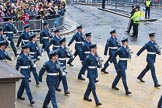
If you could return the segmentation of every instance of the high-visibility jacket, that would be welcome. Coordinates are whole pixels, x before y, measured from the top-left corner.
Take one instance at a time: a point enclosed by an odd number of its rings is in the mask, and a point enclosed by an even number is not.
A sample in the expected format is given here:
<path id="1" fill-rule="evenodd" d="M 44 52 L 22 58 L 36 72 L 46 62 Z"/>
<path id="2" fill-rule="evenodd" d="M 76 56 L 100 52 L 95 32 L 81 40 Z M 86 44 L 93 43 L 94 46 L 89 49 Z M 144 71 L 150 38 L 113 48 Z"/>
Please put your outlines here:
<path id="1" fill-rule="evenodd" d="M 150 7 L 151 3 L 151 0 L 146 0 L 145 5 L 146 7 Z"/>
<path id="2" fill-rule="evenodd" d="M 142 12 L 138 11 L 136 12 L 135 12 L 133 16 L 130 18 L 132 19 L 134 24 L 140 24 L 141 13 Z"/>

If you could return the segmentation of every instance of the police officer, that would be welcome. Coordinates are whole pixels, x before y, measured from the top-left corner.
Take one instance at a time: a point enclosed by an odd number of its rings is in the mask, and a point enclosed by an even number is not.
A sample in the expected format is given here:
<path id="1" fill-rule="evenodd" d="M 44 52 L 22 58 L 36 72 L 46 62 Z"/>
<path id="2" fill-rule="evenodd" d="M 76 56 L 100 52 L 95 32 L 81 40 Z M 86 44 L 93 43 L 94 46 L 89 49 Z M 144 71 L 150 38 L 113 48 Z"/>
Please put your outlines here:
<path id="1" fill-rule="evenodd" d="M 136 11 L 131 18 L 132 21 L 133 19 L 133 35 L 130 37 L 134 37 L 137 38 L 138 36 L 138 27 L 140 23 L 141 12 L 140 11 L 140 6 L 136 6 Z"/>
<path id="2" fill-rule="evenodd" d="M 40 34 L 40 43 L 43 44 L 42 48 L 45 49 L 49 57 L 50 50 L 49 47 L 47 47 L 49 44 L 49 39 L 52 38 L 52 37 L 49 32 L 49 24 L 46 22 L 44 22 L 43 25 L 43 29 Z"/>
<path id="3" fill-rule="evenodd" d="M 46 48 L 46 51 L 52 44 L 53 46 L 53 50 L 55 50 L 59 48 L 60 46 L 60 42 L 59 41 L 61 38 L 59 29 L 58 29 L 54 30 L 54 32 L 55 34 Z"/>
<path id="4" fill-rule="evenodd" d="M 55 93 L 57 84 L 58 84 L 59 79 L 59 75 L 60 75 L 59 71 L 56 66 L 56 62 L 58 58 L 58 54 L 57 50 L 53 50 L 55 51 L 51 51 L 49 55 L 50 59 L 49 61 L 45 62 L 39 73 L 39 79 L 41 83 L 42 81 L 42 77 L 45 71 L 47 71 L 47 76 L 46 80 L 47 84 L 49 90 L 48 91 L 45 99 L 43 104 L 43 108 L 48 108 L 48 105 L 50 101 L 51 101 L 53 108 L 58 108 L 56 100 L 56 95 Z"/>
<path id="5" fill-rule="evenodd" d="M 128 28 L 126 32 L 129 34 L 133 25 L 133 20 L 131 18 L 134 14 L 136 9 L 137 8 L 133 5 L 132 4 L 132 9 L 130 13 L 130 19 L 128 26 Z"/>
<path id="6" fill-rule="evenodd" d="M 85 71 L 87 69 L 88 71 L 87 76 L 89 80 L 89 84 L 88 85 L 85 93 L 83 99 L 89 102 L 93 101 L 91 100 L 93 99 L 89 99 L 89 96 L 92 91 L 92 93 L 96 103 L 96 107 L 97 106 L 103 105 L 99 102 L 99 100 L 96 94 L 96 85 L 95 87 L 96 78 L 98 77 L 97 66 L 98 68 L 98 63 L 96 59 L 96 55 L 97 51 L 96 52 L 97 48 L 96 50 L 96 44 L 92 44 L 90 47 L 90 53 L 87 57 L 83 65 L 83 68 L 85 68 L 81 71 Z"/>
<path id="7" fill-rule="evenodd" d="M 7 53 L 5 50 L 6 46 L 6 42 L 4 41 L 0 41 L 0 60 L 6 60 L 4 61 L 9 60 L 11 61 L 12 59 Z"/>
<path id="8" fill-rule="evenodd" d="M 105 1 L 107 0 L 102 0 L 102 9 L 105 9 Z"/>
<path id="9" fill-rule="evenodd" d="M 7 38 L 6 35 L 3 34 L 3 29 L 4 28 L 0 27 L 0 41 L 5 41 L 6 42 L 6 46 L 5 44 L 6 48 L 7 48 L 9 44 L 8 36 Z"/>
<path id="10" fill-rule="evenodd" d="M 24 27 L 24 31 L 23 32 L 18 39 L 16 47 L 20 47 L 19 46 L 21 42 L 21 46 L 25 45 L 25 44 L 29 43 L 29 39 L 30 35 L 29 36 L 30 29 L 30 25 L 28 24 L 27 23 Z"/>
<path id="11" fill-rule="evenodd" d="M 111 36 L 107 41 L 105 48 L 104 54 L 106 57 L 107 53 L 109 47 L 109 57 L 107 61 L 105 62 L 104 66 L 101 70 L 101 72 L 106 73 L 104 74 L 108 74 L 108 72 L 106 72 L 106 68 L 110 65 L 108 63 L 113 56 L 114 54 L 121 45 L 120 44 L 118 41 L 117 37 L 115 36 L 117 36 L 116 31 L 117 30 L 113 30 L 110 32 Z M 115 58 L 113 62 L 114 66 L 117 72 L 117 59 Z"/>
<path id="12" fill-rule="evenodd" d="M 23 78 L 21 83 L 17 94 L 17 98 L 21 100 L 26 100 L 24 99 L 26 98 L 22 97 L 24 90 L 25 89 L 31 105 L 35 103 L 33 100 L 33 99 L 30 88 L 29 84 L 30 72 L 30 68 L 32 65 L 30 61 L 29 60 L 29 55 L 28 57 L 29 53 L 29 48 L 28 44 L 24 44 L 26 45 L 22 46 L 22 52 L 17 59 L 16 68 L 16 70 L 19 70 L 20 69 L 21 74 L 25 77 Z"/>
<path id="13" fill-rule="evenodd" d="M 150 8 L 152 5 L 152 4 L 151 0 L 146 0 L 145 3 L 145 10 L 146 8 L 145 13 L 145 18 L 150 18 Z"/>
<path id="14" fill-rule="evenodd" d="M 150 70 L 151 70 L 151 74 L 154 82 L 154 87 L 159 87 L 162 85 L 158 84 L 157 76 L 156 78 L 156 76 L 154 62 L 155 64 L 156 54 L 160 54 L 159 55 L 162 53 L 158 50 L 157 45 L 157 43 L 155 41 L 155 33 L 150 33 L 149 36 L 150 41 L 145 44 L 137 53 L 137 56 L 139 56 L 146 48 L 147 52 L 147 56 L 146 61 L 147 59 L 147 64 L 145 68 L 139 75 L 137 78 L 138 79 L 142 82 L 146 82 L 142 79 L 146 73 Z"/>
<path id="15" fill-rule="evenodd" d="M 128 38 L 124 38 L 121 40 L 122 44 L 122 45 L 115 53 L 108 64 L 112 63 L 118 54 L 119 58 L 118 65 L 118 68 L 117 75 L 114 80 L 112 84 L 112 89 L 117 90 L 118 90 L 120 89 L 116 87 L 121 77 L 122 79 L 122 80 L 125 90 L 126 95 L 132 94 L 131 93 L 128 88 L 126 80 L 126 72 L 125 72 L 127 68 L 127 59 L 130 58 L 128 46 Z"/>
<path id="16" fill-rule="evenodd" d="M 15 55 L 16 56 L 17 56 L 17 52 L 14 42 L 13 37 L 13 33 L 16 33 L 17 31 L 13 25 L 13 19 L 14 18 L 10 17 L 9 16 L 8 21 L 4 28 L 4 32 L 8 38 L 10 42 L 10 45 Z"/>
<path id="17" fill-rule="evenodd" d="M 70 57 L 69 56 L 67 53 L 65 47 L 66 49 L 66 40 L 67 39 L 63 38 L 61 39 L 60 40 L 60 47 L 58 49 L 58 59 L 60 63 L 63 70 L 65 71 L 66 67 L 66 57 Z M 66 74 L 64 71 L 61 76 L 60 74 L 59 82 L 57 87 L 57 91 L 62 91 L 59 89 L 59 85 L 62 80 L 62 83 L 64 90 L 65 95 L 71 94 L 70 93 L 68 90 L 68 85 L 67 81 Z"/>
<path id="18" fill-rule="evenodd" d="M 83 45 L 84 59 L 84 61 L 82 62 L 85 62 L 86 58 L 90 53 L 90 45 L 92 44 L 91 41 L 91 33 L 86 33 L 85 35 L 86 37 L 84 42 Z M 78 75 L 78 79 L 81 80 L 85 80 L 84 75 L 85 75 L 85 71 L 84 73 L 80 73 L 84 71 L 82 71 L 83 67 L 83 65 Z M 85 63 L 83 63 L 83 64 L 84 64 Z"/>
<path id="19" fill-rule="evenodd" d="M 37 85 L 39 85 L 40 84 L 37 72 L 36 71 L 36 64 L 35 64 L 38 59 L 38 55 L 39 56 L 41 55 L 37 52 L 40 52 L 37 50 L 39 50 L 38 46 L 36 42 L 37 39 L 36 34 L 34 34 L 30 36 L 29 39 L 30 40 L 29 45 L 30 55 L 34 64 L 33 63 L 33 67 L 31 69 L 32 74 L 33 72 L 34 78 L 35 80 Z"/>
<path id="20" fill-rule="evenodd" d="M 72 59 L 73 58 L 69 59 L 70 60 L 66 63 L 69 64 L 70 66 L 74 66 L 71 64 L 74 59 L 77 55 L 79 55 L 80 61 L 83 62 L 83 44 L 82 44 L 84 40 L 83 36 L 81 35 L 83 35 L 82 32 L 82 26 L 78 26 L 77 28 L 77 32 L 74 34 L 72 38 L 68 44 L 69 47 L 73 42 L 75 39 L 76 44 L 75 42 L 75 49 L 74 58 Z"/>
<path id="21" fill-rule="evenodd" d="M 162 108 L 162 94 L 159 100 L 157 108 Z"/>

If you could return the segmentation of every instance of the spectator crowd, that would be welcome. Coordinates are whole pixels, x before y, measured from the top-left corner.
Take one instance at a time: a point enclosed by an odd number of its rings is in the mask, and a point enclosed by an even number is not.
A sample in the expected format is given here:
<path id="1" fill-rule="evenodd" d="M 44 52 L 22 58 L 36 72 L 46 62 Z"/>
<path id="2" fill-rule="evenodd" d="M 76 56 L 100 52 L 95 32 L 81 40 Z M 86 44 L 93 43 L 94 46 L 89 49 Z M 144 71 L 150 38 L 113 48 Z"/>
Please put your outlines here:
<path id="1" fill-rule="evenodd" d="M 50 19 L 61 16 L 64 16 L 66 10 L 65 9 L 65 5 L 66 5 L 65 1 L 55 0 L 0 0 L 0 22 L 3 22 L 7 20 L 7 18 L 11 17 L 15 19 L 16 21 L 23 20 L 24 22 L 24 23 L 30 20 L 41 19 L 45 19 L 45 20 L 50 18 Z"/>

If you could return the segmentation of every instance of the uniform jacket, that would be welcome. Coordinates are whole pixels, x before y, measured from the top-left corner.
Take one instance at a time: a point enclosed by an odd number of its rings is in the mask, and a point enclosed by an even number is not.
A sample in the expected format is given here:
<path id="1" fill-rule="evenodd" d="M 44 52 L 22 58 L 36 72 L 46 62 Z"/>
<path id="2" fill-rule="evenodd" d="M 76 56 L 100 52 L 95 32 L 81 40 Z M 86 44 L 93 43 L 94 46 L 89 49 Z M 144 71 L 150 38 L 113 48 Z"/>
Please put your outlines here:
<path id="1" fill-rule="evenodd" d="M 4 32 L 16 32 L 16 30 L 13 25 L 14 24 L 8 23 L 7 23 L 4 28 Z"/>
<path id="2" fill-rule="evenodd" d="M 59 39 L 60 40 L 62 38 L 58 37 L 56 35 L 54 36 L 53 37 L 48 46 L 46 47 L 51 47 L 49 46 L 53 44 L 53 50 L 57 49 L 60 45 Z"/>
<path id="3" fill-rule="evenodd" d="M 38 46 L 36 42 L 29 42 L 30 55 L 32 56 L 32 59 L 36 59 L 37 60 L 39 55 L 38 54 Z"/>
<path id="4" fill-rule="evenodd" d="M 111 59 L 110 60 L 111 64 L 112 63 L 114 59 L 115 59 L 118 54 L 119 58 L 118 65 L 119 70 L 122 70 L 120 69 L 125 70 L 127 69 L 127 60 L 120 60 L 120 58 L 123 58 L 128 59 L 129 57 L 128 48 L 123 46 L 121 46 L 115 53 Z"/>
<path id="5" fill-rule="evenodd" d="M 30 76 L 30 69 L 31 65 L 28 59 L 28 55 L 26 55 L 23 53 L 21 53 L 17 59 L 16 68 L 16 70 L 19 70 L 20 69 L 21 74 L 25 76 L 27 78 L 31 77 Z M 21 67 L 21 66 L 25 66 L 30 68 L 24 68 L 26 69 L 22 68 Z"/>
<path id="6" fill-rule="evenodd" d="M 81 71 L 85 71 L 87 69 L 88 72 L 87 75 L 88 78 L 97 78 L 98 77 L 97 66 L 98 68 L 98 63 L 96 57 L 96 55 L 89 54 L 86 58 L 86 59 L 83 65 L 83 70 Z M 97 68 L 93 68 L 93 69 L 89 67 L 95 67 Z"/>
<path id="7" fill-rule="evenodd" d="M 78 32 L 74 34 L 72 38 L 68 44 L 69 47 L 73 42 L 75 40 L 77 42 L 82 42 L 80 43 L 76 43 L 75 45 L 75 49 L 83 51 L 81 50 L 83 50 L 83 46 L 82 43 L 84 40 L 83 36 L 81 35 L 83 34 Z"/>
<path id="8" fill-rule="evenodd" d="M 120 47 L 120 44 L 117 40 L 117 38 L 110 37 L 107 41 L 107 42 L 105 46 L 104 55 L 107 55 L 108 49 L 109 47 L 109 55 L 112 56 L 113 56 L 116 51 L 117 51 L 118 47 L 119 47 Z M 117 47 L 116 49 L 114 49 L 112 48 L 111 50 L 111 47 Z"/>
<path id="9" fill-rule="evenodd" d="M 157 51 L 155 47 L 155 42 L 152 42 L 151 41 L 147 42 L 137 53 L 137 56 L 139 56 L 146 48 L 147 52 L 152 52 L 157 53 Z M 146 61 L 150 63 L 154 63 L 156 58 L 156 54 L 147 54 Z"/>
<path id="10" fill-rule="evenodd" d="M 42 81 L 42 77 L 45 71 L 47 71 L 47 73 L 58 73 L 59 71 L 58 69 L 57 71 L 56 64 L 56 63 L 51 60 L 50 60 L 46 62 L 45 62 L 39 73 L 39 79 L 41 83 Z M 59 76 L 53 76 L 47 75 L 47 76 L 46 80 L 47 84 L 53 84 L 54 85 L 58 83 L 58 80 Z"/>
<path id="11" fill-rule="evenodd" d="M 83 46 L 84 57 L 85 59 L 87 55 L 88 56 L 90 53 L 90 45 L 93 43 L 86 41 L 88 40 L 85 40 Z"/>
<path id="12" fill-rule="evenodd" d="M 0 49 L 0 60 L 6 60 L 6 59 L 11 61 L 11 58 L 9 56 L 5 51 L 5 50 Z"/>
<path id="13" fill-rule="evenodd" d="M 50 36 L 50 34 L 48 30 L 44 28 L 41 32 L 40 35 L 40 43 L 41 43 L 46 46 L 49 44 L 49 38 L 53 38 Z"/>
<path id="14" fill-rule="evenodd" d="M 18 39 L 17 45 L 15 46 L 19 47 L 20 42 L 22 47 L 24 45 L 28 43 L 29 43 L 29 38 L 30 36 L 28 32 L 27 31 L 23 31 L 23 32 Z"/>
<path id="15" fill-rule="evenodd" d="M 61 66 L 65 67 L 66 69 L 66 58 L 69 57 L 65 49 L 66 48 L 64 48 L 60 46 L 58 49 L 58 57 L 61 64 Z"/>

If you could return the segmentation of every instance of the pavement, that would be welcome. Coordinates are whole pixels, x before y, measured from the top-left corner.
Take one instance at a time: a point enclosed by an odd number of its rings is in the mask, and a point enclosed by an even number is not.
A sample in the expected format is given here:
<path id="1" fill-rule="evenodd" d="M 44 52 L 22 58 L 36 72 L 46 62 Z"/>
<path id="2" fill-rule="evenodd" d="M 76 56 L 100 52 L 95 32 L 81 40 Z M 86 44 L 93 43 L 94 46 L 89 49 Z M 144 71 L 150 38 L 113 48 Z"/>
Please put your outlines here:
<path id="1" fill-rule="evenodd" d="M 99 54 L 105 63 L 108 57 L 104 58 L 103 54 L 104 50 L 104 46 L 109 35 L 109 31 L 116 28 L 118 37 L 120 40 L 124 36 L 129 38 L 130 47 L 133 51 L 133 57 L 139 49 L 144 45 L 144 43 L 148 41 L 148 35 L 147 37 L 148 32 L 156 32 L 156 39 L 158 44 L 162 46 L 162 38 L 160 34 L 162 33 L 161 28 L 162 28 L 161 19 L 153 23 L 149 22 L 141 23 L 139 28 L 140 30 L 138 39 L 134 39 L 130 37 L 125 32 L 128 22 L 128 18 L 127 18 L 113 14 L 98 10 L 98 7 L 94 6 L 85 6 L 76 4 L 72 4 L 67 6 L 67 18 L 70 18 L 70 20 L 82 25 L 84 29 L 84 33 L 88 32 L 92 32 L 92 42 L 97 44 Z M 141 71 L 146 65 L 146 50 L 145 52 L 138 57 L 128 61 L 127 78 L 128 86 L 133 95 L 127 96 L 126 97 L 125 93 L 121 80 L 118 85 L 120 89 L 119 91 L 115 91 L 111 89 L 111 85 L 116 75 L 116 73 L 113 64 L 109 66 L 110 67 L 106 70 L 110 73 L 108 75 L 101 73 L 98 68 L 99 78 L 98 76 L 99 81 L 96 85 L 97 90 L 97 94 L 99 98 L 103 105 L 99 108 L 156 108 L 159 99 L 161 95 L 161 88 L 158 89 L 154 87 L 150 71 L 144 76 L 145 83 L 140 83 L 136 78 Z M 74 67 L 67 66 L 67 73 L 68 71 L 67 78 L 69 87 L 70 95 L 66 97 L 63 92 L 63 87 L 60 85 L 62 92 L 56 92 L 56 95 L 59 108 L 95 108 L 95 103 L 92 95 L 89 97 L 93 99 L 93 102 L 87 102 L 83 100 L 83 96 L 86 89 L 88 83 L 88 79 L 85 81 L 81 81 L 77 79 L 78 73 L 81 67 L 81 64 L 78 57 L 73 61 Z M 40 86 L 36 86 L 35 82 L 32 75 L 31 89 L 34 99 L 37 103 L 30 107 L 26 92 L 24 92 L 25 101 L 16 100 L 16 108 L 41 108 L 46 94 L 48 89 L 46 83 L 46 73 L 43 78 L 43 82 Z M 156 67 L 156 73 L 160 84 L 162 84 L 162 78 L 161 68 L 162 56 L 157 56 L 155 65 Z M 40 61 L 38 61 L 37 66 L 37 73 L 38 73 L 44 62 L 48 60 L 46 53 L 44 56 L 40 57 Z M 162 10 L 154 10 L 150 12 L 152 12 L 152 16 L 156 16 L 160 19 Z M 73 31 L 72 34 L 63 35 L 63 37 L 67 37 L 67 43 L 71 38 Z M 8 63 L 15 67 L 16 61 L 16 57 L 15 60 L 11 62 L 9 61 Z M 16 92 L 17 91 L 21 81 L 17 82 Z M 74 53 L 74 43 L 70 47 Z M 49 104 L 50 108 L 52 108 L 51 103 Z"/>
<path id="2" fill-rule="evenodd" d="M 119 91 L 115 91 L 111 89 L 111 86 L 116 74 L 113 64 L 111 64 L 107 70 L 110 74 L 104 74 L 100 72 L 100 69 L 98 69 L 98 73 L 99 75 L 98 79 L 99 81 L 96 85 L 97 90 L 97 94 L 99 98 L 103 105 L 99 108 L 152 108 L 156 108 L 157 103 L 159 98 L 161 94 L 161 88 L 158 89 L 154 87 L 150 71 L 149 71 L 143 79 L 147 82 L 143 83 L 139 82 L 136 78 L 140 71 L 144 68 L 146 64 L 145 60 L 146 52 L 145 52 L 140 56 L 129 61 L 128 60 L 127 78 L 128 86 L 130 90 L 132 93 L 132 95 L 128 96 L 125 95 L 125 93 L 121 80 L 118 85 L 120 89 Z M 67 77 L 69 88 L 69 90 L 71 94 L 69 96 L 65 96 L 63 91 L 63 87 L 61 83 L 60 87 L 62 90 L 62 92 L 56 92 L 56 95 L 59 108 L 72 108 L 72 106 L 75 106 L 75 108 L 95 108 L 95 104 L 92 94 L 90 96 L 93 100 L 92 102 L 87 102 L 83 100 L 83 96 L 86 89 L 88 83 L 88 79 L 86 77 L 86 81 L 83 81 L 77 80 L 78 73 L 81 67 L 78 56 L 73 62 L 74 66 L 75 67 L 71 67 L 67 66 L 67 73 L 68 71 Z M 23 96 L 27 99 L 25 101 L 17 100 L 16 101 L 16 108 L 41 108 L 42 105 L 46 94 L 48 89 L 46 83 L 46 73 L 43 78 L 43 82 L 40 86 L 36 86 L 35 82 L 32 74 L 32 81 L 30 85 L 33 97 L 36 102 L 37 103 L 30 107 L 29 102 L 26 93 L 25 91 Z M 157 61 L 155 64 L 157 77 L 160 83 L 162 84 L 162 79 L 161 66 L 162 56 L 157 56 Z M 45 55 L 41 57 L 40 56 L 40 60 L 37 64 L 37 71 L 38 73 L 44 62 L 48 60 L 47 56 Z M 104 58 L 103 54 L 104 48 L 102 45 L 98 44 L 98 51 L 104 62 L 106 61 L 108 57 Z M 133 55 L 139 50 L 140 46 L 130 46 L 134 53 Z M 11 62 L 7 62 L 9 63 L 14 66 L 15 66 L 15 60 Z M 20 80 L 17 84 L 16 91 L 17 91 L 21 81 Z M 74 51 L 74 46 L 69 47 Z M 52 108 L 51 104 L 49 104 L 50 108 Z M 136 62 L 139 61 L 141 62 Z"/>

